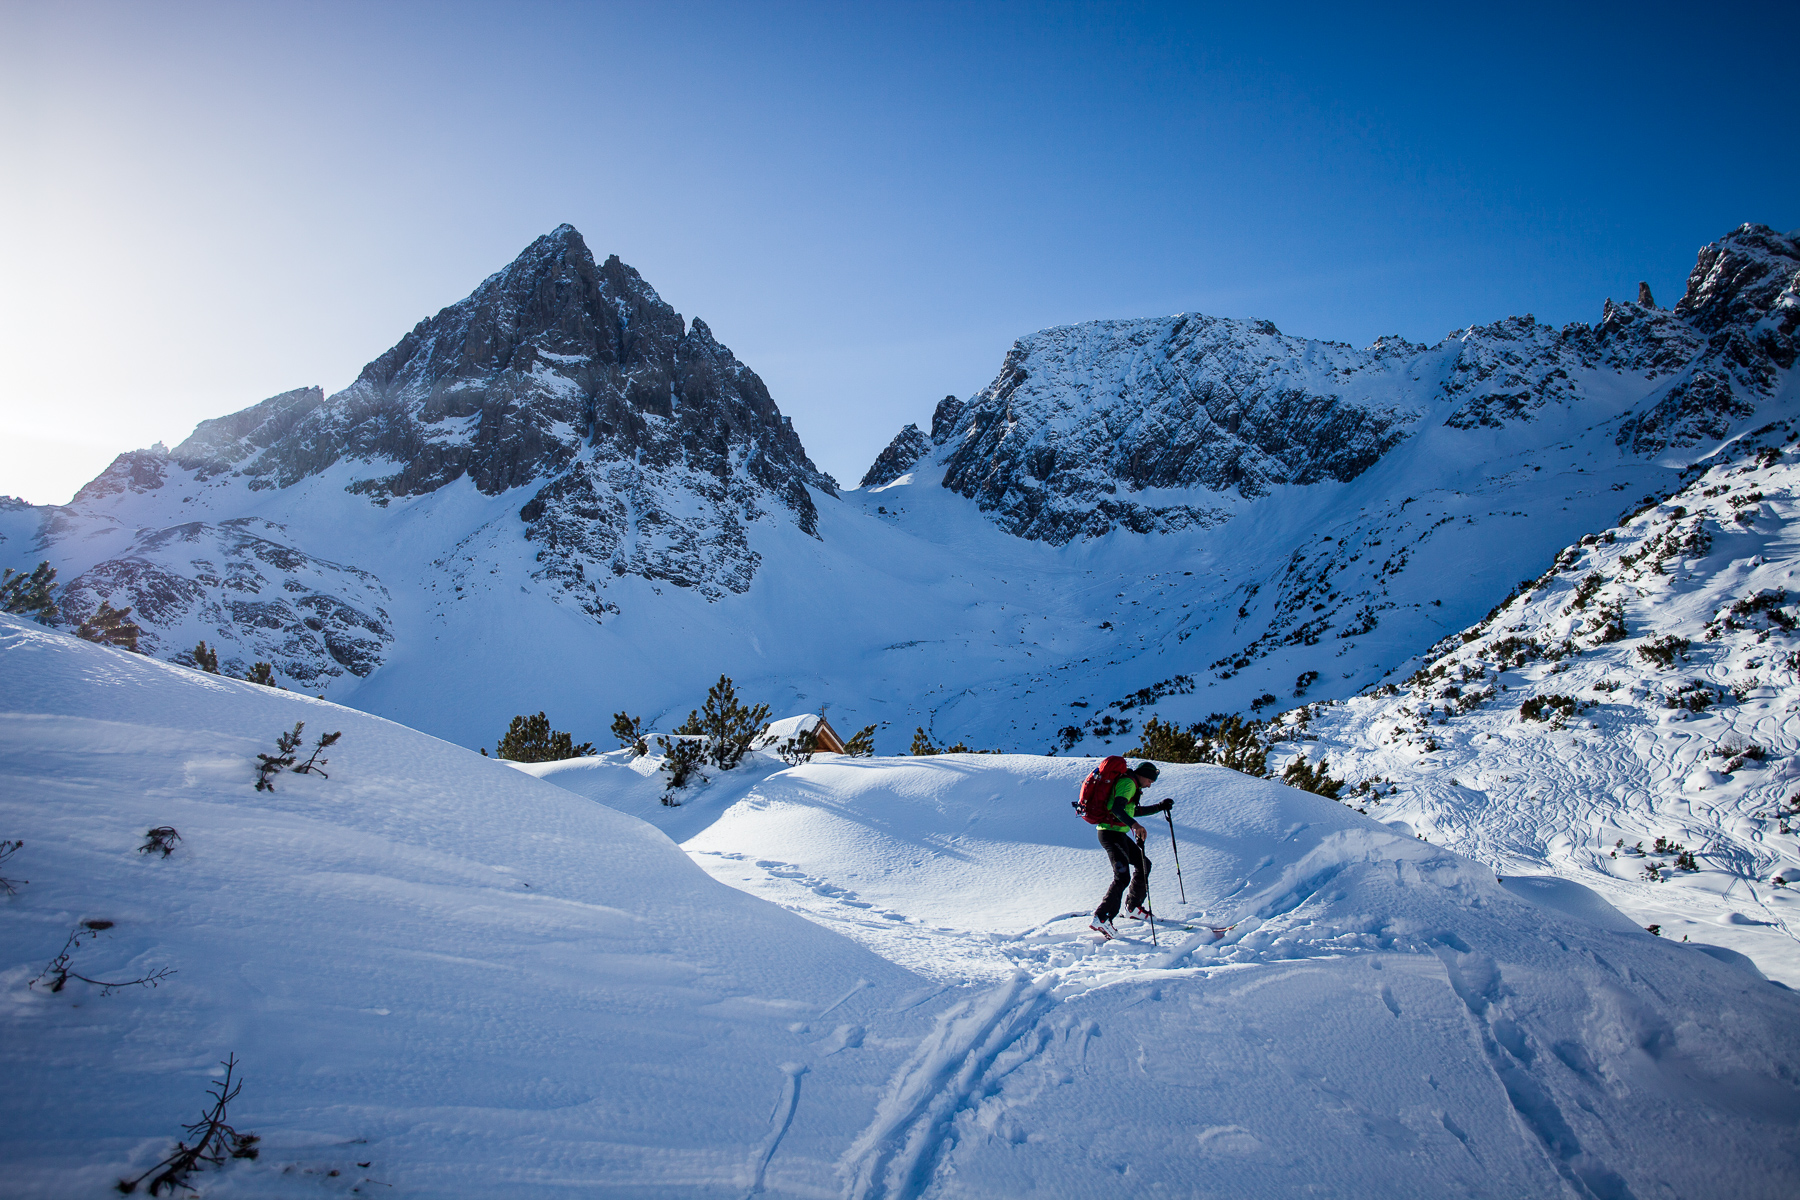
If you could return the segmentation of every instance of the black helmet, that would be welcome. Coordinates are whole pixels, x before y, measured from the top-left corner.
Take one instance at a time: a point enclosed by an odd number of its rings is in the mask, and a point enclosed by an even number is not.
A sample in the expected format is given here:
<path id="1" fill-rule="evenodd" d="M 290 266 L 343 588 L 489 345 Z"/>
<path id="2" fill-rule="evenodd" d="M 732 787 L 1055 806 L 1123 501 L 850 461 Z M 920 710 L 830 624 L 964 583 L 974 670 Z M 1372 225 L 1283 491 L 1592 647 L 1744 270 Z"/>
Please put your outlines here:
<path id="1" fill-rule="evenodd" d="M 1159 771 L 1155 764 L 1148 761 L 1139 763 L 1134 773 L 1154 782 L 1159 776 Z"/>

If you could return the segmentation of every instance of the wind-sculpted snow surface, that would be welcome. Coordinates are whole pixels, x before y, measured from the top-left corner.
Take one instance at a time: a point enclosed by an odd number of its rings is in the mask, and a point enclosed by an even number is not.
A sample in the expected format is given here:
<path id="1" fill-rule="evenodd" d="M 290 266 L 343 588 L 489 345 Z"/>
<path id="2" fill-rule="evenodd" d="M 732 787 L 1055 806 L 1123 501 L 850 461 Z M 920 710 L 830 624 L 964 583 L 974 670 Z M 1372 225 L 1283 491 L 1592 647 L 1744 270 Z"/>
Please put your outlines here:
<path id="1" fill-rule="evenodd" d="M 1103 945 L 1084 929 L 1108 872 L 1092 832 L 1067 805 L 1090 761 L 961 755 L 874 761 L 825 757 L 789 770 L 768 763 L 699 791 L 677 810 L 654 805 L 641 761 L 618 758 L 527 767 L 532 773 L 659 821 L 716 877 L 780 903 L 941 981 L 954 1000 L 887 1083 L 870 1122 L 842 1156 L 849 1197 L 1388 1195 L 1782 1196 L 1800 1159 L 1800 1058 L 1786 1032 L 1800 1001 L 1727 950 L 1655 939 L 1572 882 L 1512 891 L 1476 862 L 1376 823 L 1325 799 L 1215 767 L 1167 767 L 1155 793 L 1173 795 L 1187 903 L 1181 903 L 1165 828 L 1151 825 L 1152 901 L 1164 918 L 1158 945 L 1136 921 Z"/>
<path id="2" fill-rule="evenodd" d="M 743 1197 L 761 1180 L 772 1194 L 831 1194 L 840 1151 L 872 1116 L 871 1096 L 904 1057 L 901 1046 L 847 1051 L 837 1029 L 881 1022 L 886 1036 L 915 1040 L 930 1024 L 920 980 L 848 941 L 708 879 L 656 830 L 489 760 L 363 713 L 98 647 L 0 617 L 0 836 L 25 842 L 4 870 L 17 885 L 0 928 L 1 1153 L 7 1197 L 99 1196 L 163 1156 L 200 1106 L 215 1063 L 235 1052 L 245 1089 L 230 1114 L 238 1130 L 261 1135 L 261 1158 L 194 1177 L 205 1195 L 649 1196 Z M 279 773 L 271 793 L 254 790 L 255 756 L 299 720 L 306 737 L 341 730 L 325 775 Z M 156 989 L 30 986 L 82 920 L 113 924 L 76 951 L 75 970 L 118 982 L 169 969 Z M 169 825 L 181 836 L 171 857 L 138 853 L 147 829 Z"/>
<path id="3" fill-rule="evenodd" d="M 1481 859 L 1505 874 L 1553 870 L 1587 882 L 1667 936 L 1721 941 L 1754 957 L 1770 974 L 1800 987 L 1800 646 L 1800 466 L 1793 426 L 1783 421 L 1749 435 L 1686 473 L 1686 486 L 1610 530 L 1587 535 L 1480 623 L 1436 646 L 1407 686 L 1286 714 L 1282 729 L 1311 759 L 1327 758 L 1338 776 L 1375 782 L 1353 801 Z"/>
<path id="4" fill-rule="evenodd" d="M 1602 904 L 1521 900 L 1476 864 L 1313 796 L 1211 767 L 1170 768 L 1189 903 L 1179 902 L 1158 837 L 1154 902 L 1170 920 L 1156 946 L 1129 922 L 1120 941 L 1097 945 L 1078 914 L 1104 880 L 1102 856 L 1066 801 L 1086 764 L 1024 755 L 816 761 L 790 769 L 760 753 L 671 809 L 656 802 L 652 762 L 618 756 L 516 769 L 351 710 L 114 651 L 0 617 L 8 713 L 0 717 L 0 833 L 22 839 L 0 942 L 0 1055 L 9 1083 L 0 1104 L 9 1196 L 96 1195 L 165 1154 L 220 1058 L 235 1053 L 245 1087 L 231 1122 L 262 1137 L 259 1157 L 194 1177 L 209 1196 L 319 1194 L 879 1197 L 1197 1195 L 1784 1196 L 1797 1164 L 1800 999 L 1728 956 L 1618 928 Z M 254 790 L 254 755 L 298 719 L 308 735 L 341 729 L 325 775 L 278 774 L 272 793 Z M 81 974 L 119 981 L 167 970 L 154 990 L 30 987 L 79 922 L 109 923 L 75 949 Z M 172 856 L 137 853 L 148 828 L 179 830 Z M 688 854 L 620 808 L 645 812 L 687 838 Z"/>

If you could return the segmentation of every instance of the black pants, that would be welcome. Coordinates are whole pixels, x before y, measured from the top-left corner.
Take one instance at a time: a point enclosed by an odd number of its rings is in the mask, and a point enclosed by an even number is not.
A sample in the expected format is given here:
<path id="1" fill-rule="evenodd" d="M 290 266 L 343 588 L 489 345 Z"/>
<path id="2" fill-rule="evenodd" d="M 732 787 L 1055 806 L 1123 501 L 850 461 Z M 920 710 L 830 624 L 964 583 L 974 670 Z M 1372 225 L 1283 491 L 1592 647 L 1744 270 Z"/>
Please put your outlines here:
<path id="1" fill-rule="evenodd" d="M 1151 862 L 1130 833 L 1104 829 L 1098 831 L 1099 840 L 1108 855 L 1113 871 L 1113 879 L 1094 915 L 1098 919 L 1110 922 L 1118 916 L 1123 896 L 1128 908 L 1140 907 L 1146 899 Z M 1131 887 L 1127 896 L 1126 891 L 1128 881 Z"/>

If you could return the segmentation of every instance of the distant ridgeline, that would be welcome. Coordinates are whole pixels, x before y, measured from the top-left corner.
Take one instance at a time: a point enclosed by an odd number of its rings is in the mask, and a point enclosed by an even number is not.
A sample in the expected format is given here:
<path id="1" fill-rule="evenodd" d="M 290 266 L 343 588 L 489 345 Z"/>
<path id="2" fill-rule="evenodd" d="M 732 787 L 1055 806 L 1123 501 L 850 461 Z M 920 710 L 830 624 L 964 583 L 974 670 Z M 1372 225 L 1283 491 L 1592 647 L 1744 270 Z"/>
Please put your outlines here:
<path id="1" fill-rule="evenodd" d="M 180 662 L 204 639 L 230 675 L 266 660 L 286 684 L 344 699 L 375 679 L 378 711 L 472 744 L 519 710 L 643 711 L 654 721 L 725 672 L 804 712 L 824 694 L 848 728 L 876 721 L 886 751 L 920 726 L 939 742 L 1088 753 L 1133 740 L 1142 704 L 1114 705 L 1180 677 L 1192 685 L 1155 694 L 1165 721 L 1243 710 L 1301 690 L 1316 701 L 1363 690 L 1478 616 L 1580 534 L 1606 528 L 1629 503 L 1678 488 L 1680 468 L 1789 410 L 1800 325 L 1800 249 L 1793 236 L 1747 224 L 1704 249 L 1676 307 L 1607 300 L 1598 323 L 1548 327 L 1525 315 L 1457 331 L 1430 348 L 1390 336 L 1365 349 L 1286 336 L 1269 323 L 1194 315 L 1061 326 L 1020 339 L 986 389 L 939 403 L 928 430 L 905 428 L 850 494 L 816 467 L 757 375 L 614 256 L 597 263 L 574 228 L 559 226 L 461 301 L 423 321 L 337 395 L 303 387 L 201 425 L 180 446 L 125 453 L 64 507 L 0 503 L 0 564 L 57 569 L 55 622 L 71 627 L 106 604 L 134 609 L 142 652 Z"/>

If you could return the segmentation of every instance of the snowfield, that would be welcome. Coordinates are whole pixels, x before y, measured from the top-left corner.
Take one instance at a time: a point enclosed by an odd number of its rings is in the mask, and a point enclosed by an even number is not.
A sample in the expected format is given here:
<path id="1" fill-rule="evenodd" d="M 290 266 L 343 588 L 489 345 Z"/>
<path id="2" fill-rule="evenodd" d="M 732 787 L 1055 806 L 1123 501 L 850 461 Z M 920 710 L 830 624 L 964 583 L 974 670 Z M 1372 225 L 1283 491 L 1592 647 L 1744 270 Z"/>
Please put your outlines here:
<path id="1" fill-rule="evenodd" d="M 99 1196 L 160 1158 L 199 1111 L 216 1061 L 235 1052 L 246 1084 L 231 1122 L 263 1137 L 261 1157 L 193 1177 L 205 1195 L 1004 1196 L 1787 1196 L 1800 1164 L 1800 997 L 1729 951 L 1649 936 L 1577 882 L 1510 878 L 1319 797 L 1207 766 L 1169 768 L 1187 902 L 1180 901 L 1165 827 L 1151 826 L 1159 939 L 1135 923 L 1101 946 L 1084 929 L 1107 872 L 1092 835 L 1067 805 L 1084 764 L 1049 757 L 969 755 L 781 764 L 763 755 L 666 807 L 651 762 L 624 755 L 517 769 L 360 712 L 79 642 L 30 624 L 0 618 L 0 835 L 26 844 L 0 871 L 18 883 L 0 933 L 6 1088 L 0 1114 L 8 1196 Z M 297 720 L 312 734 L 342 729 L 325 778 L 283 772 L 271 793 L 254 791 L 254 756 Z M 30 987 L 81 921 L 114 922 L 74 951 L 73 969 L 105 981 L 173 970 L 156 988 Z M 176 826 L 183 839 L 167 860 L 135 849 L 154 825 Z"/>
<path id="2" fill-rule="evenodd" d="M 1406 686 L 1286 713 L 1279 728 L 1292 742 L 1270 761 L 1326 758 L 1334 774 L 1373 786 L 1344 798 L 1387 820 L 1401 820 L 1506 874 L 1552 872 L 1594 887 L 1641 925 L 1658 924 L 1667 936 L 1720 943 L 1749 955 L 1772 977 L 1800 984 L 1800 591 L 1800 473 L 1789 423 L 1781 421 L 1692 467 L 1683 489 L 1611 529 L 1586 536 L 1481 623 L 1435 647 Z"/>

